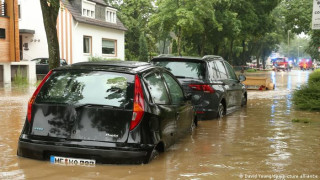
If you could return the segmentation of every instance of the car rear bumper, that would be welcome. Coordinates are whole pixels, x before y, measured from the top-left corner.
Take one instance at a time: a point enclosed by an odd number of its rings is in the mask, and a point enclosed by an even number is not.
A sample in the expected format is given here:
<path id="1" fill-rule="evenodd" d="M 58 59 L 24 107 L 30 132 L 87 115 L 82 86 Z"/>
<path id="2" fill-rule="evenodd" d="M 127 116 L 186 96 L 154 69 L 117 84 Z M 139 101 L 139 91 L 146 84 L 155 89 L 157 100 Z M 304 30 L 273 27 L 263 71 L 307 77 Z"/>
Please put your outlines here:
<path id="1" fill-rule="evenodd" d="M 107 142 L 108 146 L 96 146 L 93 142 L 91 146 L 75 145 L 67 145 L 55 143 L 30 141 L 30 140 L 26 141 L 20 138 L 18 144 L 17 155 L 23 157 L 34 159 L 43 160 L 49 160 L 51 156 L 59 156 L 73 158 L 93 159 L 96 160 L 96 163 L 119 164 L 135 164 L 148 163 L 150 155 L 155 145 L 140 145 L 140 147 L 135 147 L 138 145 L 128 145 L 120 147 L 117 147 L 116 143 L 108 143 Z M 114 144 L 111 148 L 110 144 Z"/>
<path id="2" fill-rule="evenodd" d="M 198 120 L 209 120 L 217 118 L 217 111 L 209 109 L 196 109 L 196 112 Z"/>

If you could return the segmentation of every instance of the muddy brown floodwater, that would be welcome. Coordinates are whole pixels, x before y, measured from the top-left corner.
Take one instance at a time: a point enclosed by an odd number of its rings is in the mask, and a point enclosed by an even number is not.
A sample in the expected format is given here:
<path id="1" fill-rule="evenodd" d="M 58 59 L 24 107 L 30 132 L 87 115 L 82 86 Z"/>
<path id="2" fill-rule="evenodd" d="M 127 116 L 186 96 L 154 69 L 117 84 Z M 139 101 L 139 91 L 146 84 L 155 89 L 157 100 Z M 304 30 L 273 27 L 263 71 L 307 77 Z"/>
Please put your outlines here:
<path id="1" fill-rule="evenodd" d="M 294 109 L 291 99 L 293 90 L 306 83 L 310 72 L 296 71 L 289 72 L 267 72 L 258 76 L 270 76 L 276 85 L 276 89 L 272 91 L 248 91 L 249 98 L 247 107 L 237 111 L 219 120 L 205 121 L 199 122 L 199 126 L 193 133 L 182 140 L 150 163 L 145 165 L 97 165 L 93 167 L 65 166 L 51 164 L 45 161 L 40 161 L 16 157 L 17 141 L 24 122 L 27 109 L 27 102 L 36 87 L 19 88 L 9 87 L 0 87 L 0 179 L 121 179 L 221 179 L 312 179 L 320 179 L 320 113 L 298 111 Z M 295 123 L 291 121 L 295 118 L 307 118 L 310 123 L 299 122 Z"/>

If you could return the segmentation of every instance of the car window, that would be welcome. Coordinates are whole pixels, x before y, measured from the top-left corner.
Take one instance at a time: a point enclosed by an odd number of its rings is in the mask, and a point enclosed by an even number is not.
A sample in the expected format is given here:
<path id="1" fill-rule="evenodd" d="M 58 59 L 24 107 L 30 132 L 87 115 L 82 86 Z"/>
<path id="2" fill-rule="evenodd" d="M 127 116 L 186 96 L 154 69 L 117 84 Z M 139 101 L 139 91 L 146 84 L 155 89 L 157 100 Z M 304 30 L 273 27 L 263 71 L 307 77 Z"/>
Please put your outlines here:
<path id="1" fill-rule="evenodd" d="M 218 72 L 216 65 L 213 61 L 212 61 L 208 63 L 208 67 L 210 74 L 210 79 L 214 79 L 212 80 L 218 79 L 220 78 L 220 74 Z"/>
<path id="2" fill-rule="evenodd" d="M 172 102 L 172 104 L 180 104 L 184 101 L 184 97 L 183 90 L 182 91 L 181 87 L 176 80 L 172 78 L 173 77 L 166 73 L 163 73 L 163 76 L 167 85 L 169 88 L 169 92 L 171 96 Z"/>
<path id="3" fill-rule="evenodd" d="M 229 77 L 234 80 L 238 80 L 238 79 L 232 67 L 229 63 L 225 62 L 225 65 L 228 72 Z"/>
<path id="4" fill-rule="evenodd" d="M 42 59 L 33 59 L 35 60 L 31 60 L 33 61 L 37 64 L 40 64 L 41 60 Z"/>
<path id="5" fill-rule="evenodd" d="M 148 75 L 144 78 L 147 85 L 149 91 L 154 103 L 159 104 L 169 104 L 169 99 L 166 88 L 163 81 L 161 77 L 158 73 L 153 73 L 149 75 Z"/>
<path id="6" fill-rule="evenodd" d="M 215 61 L 217 67 L 217 71 L 220 75 L 220 78 L 223 79 L 228 79 L 227 71 L 226 70 L 224 65 L 222 61 Z"/>
<path id="7" fill-rule="evenodd" d="M 205 63 L 203 62 L 184 62 L 166 61 L 159 61 L 154 64 L 158 66 L 164 67 L 171 72 L 174 76 L 179 77 L 183 77 L 197 79 L 204 79 L 205 77 Z"/>
<path id="8" fill-rule="evenodd" d="M 66 60 L 62 59 L 60 61 L 60 65 L 65 66 L 63 65 L 67 65 L 67 64 Z"/>
<path id="9" fill-rule="evenodd" d="M 48 59 L 44 58 L 42 58 L 39 63 L 40 64 L 48 64 Z"/>
<path id="10" fill-rule="evenodd" d="M 49 78 L 43 86 L 36 99 L 36 103 L 54 103 L 65 104 L 82 105 L 86 104 L 105 105 L 131 109 L 133 108 L 134 79 L 134 75 L 130 75 L 119 73 L 115 73 L 100 71 L 78 71 L 75 70 L 71 71 L 55 71 Z"/>

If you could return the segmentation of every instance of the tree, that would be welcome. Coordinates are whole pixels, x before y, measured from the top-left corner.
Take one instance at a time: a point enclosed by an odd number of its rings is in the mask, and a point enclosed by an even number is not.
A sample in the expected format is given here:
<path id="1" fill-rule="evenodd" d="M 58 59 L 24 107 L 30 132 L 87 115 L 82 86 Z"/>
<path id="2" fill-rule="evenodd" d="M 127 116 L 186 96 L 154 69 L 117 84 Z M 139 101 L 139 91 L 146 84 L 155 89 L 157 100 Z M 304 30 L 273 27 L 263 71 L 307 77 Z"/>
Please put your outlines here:
<path id="1" fill-rule="evenodd" d="M 313 60 L 314 59 L 319 59 L 319 55 L 318 48 L 320 46 L 319 39 L 320 34 L 318 30 L 312 30 L 311 28 L 312 12 L 312 5 L 313 1 L 307 0 L 294 0 L 286 1 L 288 0 L 283 0 L 281 4 L 284 18 L 285 16 L 286 22 L 286 30 L 290 30 L 293 33 L 297 34 L 304 33 L 310 35 L 310 41 L 308 44 L 308 46 L 304 47 L 306 53 L 309 53 Z M 291 51 L 290 54 L 292 53 Z"/>
<path id="2" fill-rule="evenodd" d="M 141 32 L 139 40 L 139 61 L 143 61 L 147 62 L 148 60 L 148 49 L 146 39 L 143 32 L 142 34 Z"/>
<path id="3" fill-rule="evenodd" d="M 60 1 L 58 0 L 39 0 L 41 5 L 43 20 L 45 28 L 47 39 L 49 55 L 49 69 L 52 69 L 60 66 L 60 57 L 59 44 L 57 34 L 56 23 L 57 25 L 57 19 L 60 7 Z"/>
<path id="4" fill-rule="evenodd" d="M 108 4 L 114 7 L 119 9 L 118 13 L 117 13 L 119 18 L 124 24 L 128 30 L 126 31 L 125 38 L 126 60 L 139 60 L 139 39 L 142 32 L 146 33 L 145 37 L 148 37 L 149 29 L 147 25 L 150 16 L 153 12 L 152 0 L 105 0 Z"/>

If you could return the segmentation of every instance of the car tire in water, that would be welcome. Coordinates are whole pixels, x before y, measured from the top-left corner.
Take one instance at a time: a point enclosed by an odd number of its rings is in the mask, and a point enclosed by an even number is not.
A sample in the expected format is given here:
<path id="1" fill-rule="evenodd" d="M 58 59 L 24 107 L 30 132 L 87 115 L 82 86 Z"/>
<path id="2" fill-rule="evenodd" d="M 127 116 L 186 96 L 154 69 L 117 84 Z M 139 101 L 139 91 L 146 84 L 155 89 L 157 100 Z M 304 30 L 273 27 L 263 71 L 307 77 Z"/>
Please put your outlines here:
<path id="1" fill-rule="evenodd" d="M 193 131 L 198 125 L 197 120 L 197 119 L 195 116 L 194 119 L 191 124 L 190 127 L 189 131 L 190 133 L 191 135 Z"/>
<path id="2" fill-rule="evenodd" d="M 147 162 L 145 163 L 149 163 L 154 159 L 158 157 L 160 153 L 159 152 L 156 148 L 154 148 L 151 153 Z"/>
<path id="3" fill-rule="evenodd" d="M 243 107 L 247 105 L 247 98 L 243 93 L 241 103 L 241 107 Z"/>
<path id="4" fill-rule="evenodd" d="M 223 117 L 225 113 L 225 109 L 223 104 L 221 102 L 218 107 L 218 111 L 217 118 L 222 118 Z"/>

